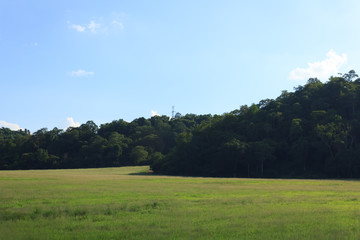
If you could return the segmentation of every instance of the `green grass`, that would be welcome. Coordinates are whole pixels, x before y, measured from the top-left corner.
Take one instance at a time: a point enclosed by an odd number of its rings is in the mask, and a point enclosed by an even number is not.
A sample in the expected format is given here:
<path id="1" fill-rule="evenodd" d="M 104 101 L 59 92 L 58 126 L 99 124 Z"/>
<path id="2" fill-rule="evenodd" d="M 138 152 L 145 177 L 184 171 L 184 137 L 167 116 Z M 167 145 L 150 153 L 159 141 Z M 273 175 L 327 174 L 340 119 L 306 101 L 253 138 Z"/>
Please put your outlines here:
<path id="1" fill-rule="evenodd" d="M 323 180 L 236 179 L 153 176 L 132 173 L 146 172 L 149 167 L 126 167 L 120 168 L 61 170 L 0 171 L 0 239 L 167 239 L 360 239 L 360 181 Z"/>

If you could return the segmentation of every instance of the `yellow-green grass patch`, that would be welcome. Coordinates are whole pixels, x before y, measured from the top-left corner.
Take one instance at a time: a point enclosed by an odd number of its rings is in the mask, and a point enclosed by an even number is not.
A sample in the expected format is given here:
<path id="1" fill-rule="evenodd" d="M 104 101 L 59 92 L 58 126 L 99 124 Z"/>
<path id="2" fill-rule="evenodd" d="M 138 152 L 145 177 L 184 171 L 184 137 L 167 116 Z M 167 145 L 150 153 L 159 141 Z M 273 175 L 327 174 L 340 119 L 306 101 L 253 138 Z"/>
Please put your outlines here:
<path id="1" fill-rule="evenodd" d="M 148 167 L 126 167 L 118 168 L 58 170 L 0 171 L 0 239 L 175 239 L 360 239 L 360 181 L 327 180 L 243 179 L 175 177 L 140 174 L 148 172 Z"/>

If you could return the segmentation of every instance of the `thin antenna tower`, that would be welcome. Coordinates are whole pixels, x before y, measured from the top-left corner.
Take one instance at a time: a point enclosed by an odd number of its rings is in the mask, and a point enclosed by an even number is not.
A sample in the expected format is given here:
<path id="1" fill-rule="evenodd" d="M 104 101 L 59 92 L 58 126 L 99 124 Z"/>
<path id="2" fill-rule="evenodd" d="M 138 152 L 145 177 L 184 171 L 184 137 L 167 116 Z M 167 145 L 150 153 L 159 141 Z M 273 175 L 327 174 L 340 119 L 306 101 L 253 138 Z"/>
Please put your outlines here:
<path id="1" fill-rule="evenodd" d="M 174 106 L 172 106 L 172 120 L 174 118 L 175 110 L 174 111 Z"/>

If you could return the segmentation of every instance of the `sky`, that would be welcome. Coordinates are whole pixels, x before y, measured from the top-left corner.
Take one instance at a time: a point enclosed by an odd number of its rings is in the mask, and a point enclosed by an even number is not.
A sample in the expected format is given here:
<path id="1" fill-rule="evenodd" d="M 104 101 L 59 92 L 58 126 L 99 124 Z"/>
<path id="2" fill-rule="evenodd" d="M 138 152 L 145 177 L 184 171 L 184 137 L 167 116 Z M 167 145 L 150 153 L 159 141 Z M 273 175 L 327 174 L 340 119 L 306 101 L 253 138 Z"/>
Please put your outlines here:
<path id="1" fill-rule="evenodd" d="M 309 77 L 316 77 L 325 83 L 330 77 L 353 69 L 360 72 L 360 0 L 225 0 L 221 1 L 203 0 L 162 1 L 154 0 L 103 0 L 99 1 L 63 0 L 0 0 L 0 127 L 7 127 L 14 130 L 27 129 L 33 132 L 43 128 L 56 128 L 65 129 L 70 126 L 76 127 L 91 120 L 99 125 L 120 119 L 128 121 L 141 117 L 149 118 L 155 115 L 171 115 L 173 106 L 180 114 L 222 114 L 267 98 L 273 99 L 279 96 L 283 90 L 293 91 L 294 87 L 305 84 Z"/>

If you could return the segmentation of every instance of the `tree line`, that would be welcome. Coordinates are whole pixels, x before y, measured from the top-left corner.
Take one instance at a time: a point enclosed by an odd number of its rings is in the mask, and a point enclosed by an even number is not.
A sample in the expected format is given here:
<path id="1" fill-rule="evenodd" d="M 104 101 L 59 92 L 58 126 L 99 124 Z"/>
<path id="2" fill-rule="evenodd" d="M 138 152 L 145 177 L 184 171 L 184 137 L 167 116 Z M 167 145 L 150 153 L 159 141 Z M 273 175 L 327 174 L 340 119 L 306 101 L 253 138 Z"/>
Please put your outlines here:
<path id="1" fill-rule="evenodd" d="M 102 167 L 149 164 L 155 173 L 178 175 L 229 177 L 283 177 L 322 178 L 360 178 L 360 79 L 353 69 L 349 73 L 332 76 L 325 84 L 315 78 L 309 79 L 305 85 L 294 88 L 294 92 L 283 91 L 281 95 L 275 99 L 266 99 L 249 106 L 245 105 L 231 112 L 220 115 L 200 115 L 188 114 L 184 116 L 177 114 L 174 119 L 164 116 L 156 116 L 149 119 L 139 118 L 130 123 L 120 120 L 98 126 L 91 120 L 77 128 L 70 128 L 65 131 L 55 128 L 50 131 L 43 129 L 31 134 L 27 131 L 12 131 L 4 128 L 0 130 L 0 169 L 11 169 Z"/>
<path id="2" fill-rule="evenodd" d="M 136 119 L 129 123 L 121 119 L 97 126 L 93 121 L 89 121 L 79 127 L 70 127 L 66 131 L 56 128 L 50 130 L 43 128 L 31 134 L 28 130 L 11 131 L 9 128 L 0 128 L 0 169 L 4 170 L 17 169 L 43 169 L 66 168 L 84 168 L 109 167 L 150 164 L 155 161 L 164 157 L 183 138 L 189 134 L 201 123 L 211 118 L 211 115 L 201 115 L 189 114 L 182 116 L 178 113 L 174 119 L 171 119 L 167 116 L 154 116 L 149 119 L 141 118 Z"/>

